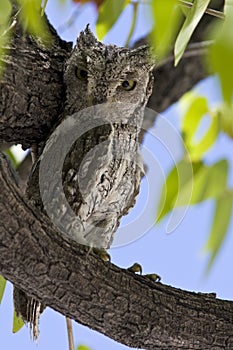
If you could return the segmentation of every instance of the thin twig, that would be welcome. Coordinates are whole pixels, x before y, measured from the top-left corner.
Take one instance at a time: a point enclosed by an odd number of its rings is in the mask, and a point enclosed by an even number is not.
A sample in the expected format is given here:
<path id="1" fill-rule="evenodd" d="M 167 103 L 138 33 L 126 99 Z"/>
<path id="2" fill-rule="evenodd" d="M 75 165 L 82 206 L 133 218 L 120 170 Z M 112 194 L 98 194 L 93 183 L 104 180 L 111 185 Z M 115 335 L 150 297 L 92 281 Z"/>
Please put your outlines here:
<path id="1" fill-rule="evenodd" d="M 139 2 L 138 1 L 133 3 L 132 2 L 133 8 L 133 17 L 130 29 L 125 45 L 127 47 L 129 46 L 129 42 L 130 42 L 132 36 L 135 29 L 137 17 L 137 14 Z"/>
<path id="2" fill-rule="evenodd" d="M 206 41 L 194 43 L 189 44 L 182 57 L 182 59 L 192 57 L 203 55 L 207 52 L 208 48 L 213 44 L 213 41 L 209 40 L 210 41 Z M 173 54 L 169 56 L 161 61 L 159 61 L 156 67 L 158 68 L 165 65 L 166 64 L 174 61 L 174 56 Z"/>
<path id="3" fill-rule="evenodd" d="M 225 19 L 225 16 L 223 12 L 219 11 L 209 8 L 207 8 L 205 12 L 205 13 L 221 19 Z M 193 3 L 188 1 L 180 0 L 178 0 L 181 6 L 187 7 L 190 8 L 193 6 Z M 141 4 L 147 5 L 151 5 L 153 0 L 151 1 L 145 1 L 142 3 Z M 132 3 L 134 4 L 134 2 L 129 2 Z"/>
<path id="4" fill-rule="evenodd" d="M 224 13 L 210 8 L 207 8 L 205 12 L 205 13 L 221 19 L 225 19 L 225 17 Z M 193 3 L 187 1 L 181 0 L 179 0 L 179 3 L 183 6 L 190 8 L 193 6 Z"/>
<path id="5" fill-rule="evenodd" d="M 74 345 L 73 332 L 71 319 L 67 317 L 66 318 L 67 332 L 68 336 L 69 350 L 75 350 Z"/>

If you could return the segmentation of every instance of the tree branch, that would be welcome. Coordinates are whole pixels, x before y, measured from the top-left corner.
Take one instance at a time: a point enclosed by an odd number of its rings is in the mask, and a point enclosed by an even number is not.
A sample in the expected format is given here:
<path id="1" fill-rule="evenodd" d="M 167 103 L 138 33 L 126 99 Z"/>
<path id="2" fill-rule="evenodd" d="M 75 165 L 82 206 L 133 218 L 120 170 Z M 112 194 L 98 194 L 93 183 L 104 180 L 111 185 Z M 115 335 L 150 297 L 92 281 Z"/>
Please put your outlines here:
<path id="1" fill-rule="evenodd" d="M 193 43 L 188 46 L 178 66 L 174 68 L 174 56 L 172 55 L 168 57 L 157 66 L 154 73 L 155 77 L 155 84 L 154 89 L 147 106 L 159 112 L 161 112 L 165 110 L 172 104 L 178 101 L 183 94 L 193 88 L 195 84 L 202 80 L 209 75 L 209 72 L 205 69 L 203 61 L 208 48 L 212 44 L 209 42 L 201 42 L 199 43 Z"/>
<path id="2" fill-rule="evenodd" d="M 153 282 L 107 262 L 103 261 L 83 247 L 65 237 L 53 227 L 49 219 L 32 207 L 23 197 L 12 175 L 12 170 L 5 156 L 0 155 L 0 211 L 1 215 L 0 238 L 0 273 L 30 295 L 63 314 L 126 345 L 145 349 L 193 349 L 230 350 L 233 346 L 233 302 L 219 300 L 210 295 L 191 293 Z"/>
<path id="3" fill-rule="evenodd" d="M 71 44 L 63 41 L 59 38 L 52 26 L 48 24 L 53 41 L 52 45 L 48 47 L 41 46 L 30 36 L 24 33 L 20 26 L 18 18 L 15 18 L 16 25 L 13 28 L 12 38 L 7 49 L 7 55 L 0 58 L 5 65 L 3 77 L 1 77 L 0 88 L 0 142 L 21 143 L 25 149 L 30 147 L 32 143 L 38 143 L 45 138 L 51 129 L 51 125 L 55 123 L 61 112 L 64 97 L 63 74 L 63 64 L 71 49 Z"/>

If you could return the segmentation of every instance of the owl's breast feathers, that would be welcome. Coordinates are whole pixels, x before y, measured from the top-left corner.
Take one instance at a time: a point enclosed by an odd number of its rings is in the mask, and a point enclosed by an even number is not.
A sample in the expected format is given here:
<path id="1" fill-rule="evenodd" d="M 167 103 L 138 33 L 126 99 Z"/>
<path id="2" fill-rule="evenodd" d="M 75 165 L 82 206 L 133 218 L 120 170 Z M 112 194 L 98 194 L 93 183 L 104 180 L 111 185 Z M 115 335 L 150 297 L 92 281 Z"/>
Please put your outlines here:
<path id="1" fill-rule="evenodd" d="M 138 135 L 140 131 L 140 126 L 128 123 L 105 122 L 105 124 L 91 128 L 77 139 L 66 155 L 62 168 L 62 182 L 55 181 L 57 174 L 56 164 L 59 160 L 60 153 L 58 147 L 62 147 L 58 137 L 53 138 L 55 144 L 48 142 L 48 149 L 55 148 L 57 155 L 51 155 L 47 162 L 45 171 L 48 178 L 43 188 L 37 189 L 35 194 L 35 187 L 39 185 L 40 169 L 41 163 L 46 156 L 42 154 L 41 159 L 34 171 L 28 189 L 28 194 L 33 202 L 43 210 L 44 208 L 43 197 L 48 204 L 45 208 L 50 217 L 62 231 L 80 243 L 95 247 L 108 248 L 112 242 L 122 216 L 128 213 L 129 209 L 134 205 L 139 189 L 141 177 L 143 173 L 143 166 L 139 151 Z M 62 135 L 62 140 L 66 137 Z M 64 134 L 64 128 L 61 129 Z"/>
<path id="2" fill-rule="evenodd" d="M 68 172 L 63 172 L 63 185 L 67 200 L 77 216 L 79 220 L 68 224 L 67 230 L 74 238 L 79 237 L 80 233 L 87 241 L 88 245 L 105 248 L 108 248 L 112 242 L 113 236 L 119 225 L 120 219 L 123 215 L 127 214 L 129 210 L 135 203 L 136 197 L 139 191 L 140 182 L 143 171 L 143 165 L 139 154 L 138 133 L 137 128 L 119 124 L 111 124 L 111 130 L 107 127 L 107 136 L 103 137 L 104 131 L 103 130 L 98 134 L 97 130 L 91 131 L 92 143 L 95 139 L 95 144 L 89 150 L 89 144 L 82 141 L 85 140 L 78 140 L 66 158 L 64 169 L 69 169 Z M 84 157 L 79 164 L 77 164 L 75 154 L 80 147 L 80 143 L 87 148 Z M 85 135 L 86 140 L 89 138 Z"/>

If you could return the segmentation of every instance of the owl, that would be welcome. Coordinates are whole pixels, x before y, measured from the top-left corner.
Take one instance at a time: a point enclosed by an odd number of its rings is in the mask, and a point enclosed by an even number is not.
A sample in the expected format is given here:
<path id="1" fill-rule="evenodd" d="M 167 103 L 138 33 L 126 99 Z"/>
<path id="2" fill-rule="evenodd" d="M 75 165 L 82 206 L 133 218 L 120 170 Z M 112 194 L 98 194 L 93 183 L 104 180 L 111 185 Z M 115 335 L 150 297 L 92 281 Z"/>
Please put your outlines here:
<path id="1" fill-rule="evenodd" d="M 97 40 L 88 26 L 78 37 L 77 42 L 64 67 L 64 82 L 66 89 L 66 95 L 63 114 L 59 119 L 60 123 L 48 139 L 45 145 L 40 145 L 40 154 L 34 166 L 29 182 L 27 192 L 28 197 L 33 204 L 46 213 L 62 232 L 81 244 L 100 249 L 106 249 L 110 247 L 122 216 L 127 214 L 129 210 L 134 204 L 138 193 L 143 172 L 143 165 L 140 155 L 139 135 L 142 125 L 145 107 L 152 92 L 154 63 L 149 48 L 145 46 L 132 49 L 103 44 Z M 29 297 L 31 307 L 27 307 L 27 311 L 22 311 L 16 304 L 16 311 L 23 316 L 24 320 L 31 322 L 34 336 L 37 337 L 38 319 L 43 307 L 39 302 Z"/>

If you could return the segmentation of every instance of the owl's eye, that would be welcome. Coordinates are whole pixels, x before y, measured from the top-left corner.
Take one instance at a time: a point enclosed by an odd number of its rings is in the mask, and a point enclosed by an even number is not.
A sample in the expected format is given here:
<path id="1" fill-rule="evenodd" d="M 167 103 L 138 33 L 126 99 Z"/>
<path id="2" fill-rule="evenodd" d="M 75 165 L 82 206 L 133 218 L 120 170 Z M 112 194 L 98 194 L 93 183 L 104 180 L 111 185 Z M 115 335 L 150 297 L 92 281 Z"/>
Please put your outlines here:
<path id="1" fill-rule="evenodd" d="M 77 67 L 75 71 L 75 73 L 78 79 L 83 80 L 87 80 L 88 72 L 85 70 Z"/>
<path id="2" fill-rule="evenodd" d="M 134 89 L 136 85 L 136 82 L 132 80 L 124 80 L 123 83 L 122 81 L 120 85 L 121 89 L 122 89 L 126 91 L 130 91 Z"/>

